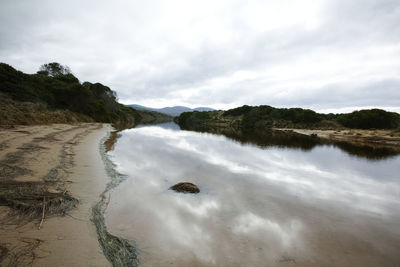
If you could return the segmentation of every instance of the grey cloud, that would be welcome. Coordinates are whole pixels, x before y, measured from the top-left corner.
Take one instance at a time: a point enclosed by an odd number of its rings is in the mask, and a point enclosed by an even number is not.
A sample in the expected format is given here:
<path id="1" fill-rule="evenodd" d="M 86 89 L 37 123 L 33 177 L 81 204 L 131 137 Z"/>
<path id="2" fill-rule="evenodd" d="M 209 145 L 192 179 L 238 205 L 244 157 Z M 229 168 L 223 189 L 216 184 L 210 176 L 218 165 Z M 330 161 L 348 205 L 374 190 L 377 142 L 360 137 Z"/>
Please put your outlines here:
<path id="1" fill-rule="evenodd" d="M 296 106 L 299 105 L 305 107 L 321 109 L 321 99 L 324 99 L 324 106 L 330 108 L 353 107 L 362 107 L 371 106 L 382 107 L 386 106 L 391 107 L 399 107 L 400 105 L 399 91 L 400 85 L 400 79 L 396 80 L 385 80 L 372 83 L 364 86 L 352 87 L 342 84 L 331 84 L 324 87 L 313 93 L 310 93 L 305 90 L 299 90 L 296 95 L 285 98 L 274 98 L 263 100 L 271 105 Z M 254 101 L 255 104 L 258 101 Z"/>
<path id="2" fill-rule="evenodd" d="M 126 103 L 134 101 L 143 104 L 158 99 L 171 104 L 206 105 L 266 104 L 329 108 L 353 106 L 399 106 L 400 93 L 398 89 L 400 76 L 400 60 L 399 49 L 400 35 L 400 3 L 390 0 L 322 1 L 314 4 L 324 3 L 318 13 L 317 26 L 309 28 L 300 23 L 259 30 L 250 25 L 251 16 L 243 11 L 249 5 L 262 8 L 272 8 L 281 1 L 269 1 L 267 6 L 265 1 L 237 1 L 193 3 L 153 1 L 70 1 L 61 3 L 53 1 L 17 1 L 5 0 L 0 3 L 0 58 L 18 69 L 34 73 L 42 63 L 56 61 L 68 65 L 81 81 L 101 82 L 116 90 L 121 100 Z M 236 72 L 254 73 L 252 78 L 232 80 Z M 307 87 L 305 80 L 313 83 L 313 79 L 322 81 L 317 87 Z M 199 5 L 199 10 L 187 10 L 191 4 Z M 345 77 L 335 83 L 329 79 L 336 76 Z M 226 80 L 226 84 L 214 84 L 216 79 Z M 287 75 L 278 72 L 280 68 L 288 71 Z M 349 72 L 357 74 L 352 78 Z M 363 80 L 370 80 L 367 85 Z"/>

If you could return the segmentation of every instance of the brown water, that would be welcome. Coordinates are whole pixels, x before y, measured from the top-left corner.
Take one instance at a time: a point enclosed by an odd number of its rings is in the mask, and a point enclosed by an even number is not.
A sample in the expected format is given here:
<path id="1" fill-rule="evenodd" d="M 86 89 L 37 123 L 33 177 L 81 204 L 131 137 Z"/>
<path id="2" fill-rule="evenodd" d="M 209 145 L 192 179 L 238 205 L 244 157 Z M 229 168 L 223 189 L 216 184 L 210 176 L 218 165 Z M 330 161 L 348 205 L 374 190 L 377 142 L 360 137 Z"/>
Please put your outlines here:
<path id="1" fill-rule="evenodd" d="M 270 145 L 264 147 L 238 142 L 223 136 L 178 130 L 172 123 L 159 126 L 149 126 L 123 131 L 114 149 L 109 154 L 119 172 L 126 175 L 126 180 L 113 191 L 106 215 L 106 222 L 112 234 L 135 241 L 140 254 L 139 259 L 144 266 L 350 266 L 400 266 L 400 157 L 395 155 L 390 157 L 364 157 L 356 156 L 334 145 L 318 145 L 306 150 L 294 146 Z M 191 182 L 199 186 L 201 193 L 194 195 L 173 192 L 167 188 L 181 181 Z"/>

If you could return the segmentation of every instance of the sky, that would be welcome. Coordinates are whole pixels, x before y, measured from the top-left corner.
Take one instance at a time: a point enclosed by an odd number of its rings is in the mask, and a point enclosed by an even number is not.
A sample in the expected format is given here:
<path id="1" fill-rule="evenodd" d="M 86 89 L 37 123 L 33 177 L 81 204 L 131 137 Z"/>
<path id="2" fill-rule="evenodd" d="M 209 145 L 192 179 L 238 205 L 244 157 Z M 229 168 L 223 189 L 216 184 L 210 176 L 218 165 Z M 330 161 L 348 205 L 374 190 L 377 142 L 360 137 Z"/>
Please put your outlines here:
<path id="1" fill-rule="evenodd" d="M 100 82 L 117 92 L 119 101 L 125 104 L 139 104 L 152 107 L 180 105 L 191 107 L 203 106 L 224 109 L 245 105 L 270 105 L 276 107 L 297 107 L 308 108 L 323 112 L 346 112 L 358 109 L 375 107 L 400 112 L 400 0 L 244 0 L 204 0 L 200 1 L 180 0 L 112 0 L 61 1 L 47 0 L 0 0 L 0 60 L 24 72 L 35 73 L 43 63 L 57 62 L 70 67 L 74 75 L 81 81 Z"/>

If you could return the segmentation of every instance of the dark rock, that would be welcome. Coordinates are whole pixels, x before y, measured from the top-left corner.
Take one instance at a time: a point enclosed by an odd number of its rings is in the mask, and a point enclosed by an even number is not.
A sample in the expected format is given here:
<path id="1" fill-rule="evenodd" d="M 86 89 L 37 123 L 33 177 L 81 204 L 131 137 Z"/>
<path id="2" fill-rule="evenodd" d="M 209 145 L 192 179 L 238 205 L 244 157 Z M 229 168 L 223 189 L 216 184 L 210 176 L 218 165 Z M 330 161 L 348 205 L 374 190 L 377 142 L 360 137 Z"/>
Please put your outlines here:
<path id="1" fill-rule="evenodd" d="M 186 193 L 191 193 L 195 194 L 200 192 L 199 188 L 195 185 L 191 183 L 187 182 L 181 182 L 169 188 L 169 189 L 173 190 L 177 192 Z"/>

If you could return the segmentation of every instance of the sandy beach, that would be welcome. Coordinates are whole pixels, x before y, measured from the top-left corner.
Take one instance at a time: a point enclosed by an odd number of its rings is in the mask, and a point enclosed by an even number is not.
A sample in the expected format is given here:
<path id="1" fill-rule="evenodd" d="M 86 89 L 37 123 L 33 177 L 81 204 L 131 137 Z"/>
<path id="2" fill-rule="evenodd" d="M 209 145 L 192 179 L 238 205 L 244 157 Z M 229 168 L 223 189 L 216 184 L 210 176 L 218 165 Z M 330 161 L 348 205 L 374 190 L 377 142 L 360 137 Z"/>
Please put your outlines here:
<path id="1" fill-rule="evenodd" d="M 33 126 L 0 127 L 0 266 L 24 266 L 32 264 L 34 266 L 110 266 L 99 244 L 95 226 L 91 220 L 92 214 L 91 208 L 99 201 L 99 196 L 104 190 L 109 179 L 106 173 L 99 149 L 100 140 L 105 137 L 112 128 L 108 124 L 92 123 L 82 123 L 78 124 L 60 124 Z"/>

